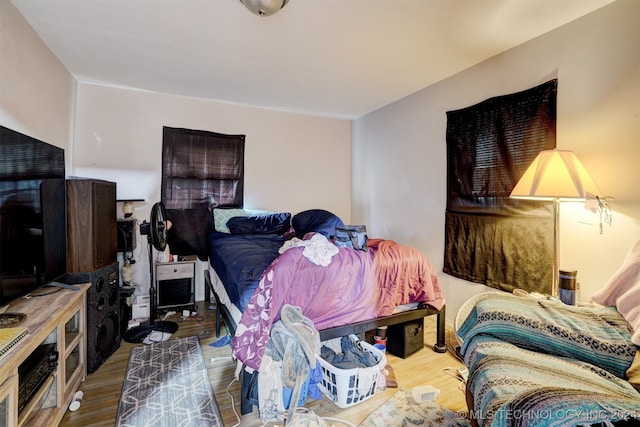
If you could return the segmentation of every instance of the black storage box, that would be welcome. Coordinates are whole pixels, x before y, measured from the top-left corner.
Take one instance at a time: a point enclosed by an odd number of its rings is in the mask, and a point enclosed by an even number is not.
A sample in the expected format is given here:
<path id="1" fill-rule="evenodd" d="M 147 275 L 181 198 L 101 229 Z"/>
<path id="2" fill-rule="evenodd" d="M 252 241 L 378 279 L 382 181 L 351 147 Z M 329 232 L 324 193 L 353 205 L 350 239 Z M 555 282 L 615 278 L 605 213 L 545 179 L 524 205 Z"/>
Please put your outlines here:
<path id="1" fill-rule="evenodd" d="M 424 319 L 420 319 L 404 323 L 388 326 L 387 335 L 387 351 L 390 353 L 402 358 L 406 358 L 417 351 L 423 348 L 424 344 Z"/>

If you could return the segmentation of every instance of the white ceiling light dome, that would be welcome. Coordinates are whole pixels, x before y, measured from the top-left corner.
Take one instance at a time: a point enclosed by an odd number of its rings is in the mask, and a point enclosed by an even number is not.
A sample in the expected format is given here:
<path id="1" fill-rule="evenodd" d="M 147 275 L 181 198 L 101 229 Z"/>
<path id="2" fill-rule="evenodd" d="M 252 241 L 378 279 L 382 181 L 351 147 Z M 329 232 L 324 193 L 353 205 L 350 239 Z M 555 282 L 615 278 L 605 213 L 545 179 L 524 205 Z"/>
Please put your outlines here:
<path id="1" fill-rule="evenodd" d="M 259 16 L 269 16 L 277 12 L 281 9 L 287 4 L 289 0 L 239 0 L 243 5 L 253 13 Z"/>

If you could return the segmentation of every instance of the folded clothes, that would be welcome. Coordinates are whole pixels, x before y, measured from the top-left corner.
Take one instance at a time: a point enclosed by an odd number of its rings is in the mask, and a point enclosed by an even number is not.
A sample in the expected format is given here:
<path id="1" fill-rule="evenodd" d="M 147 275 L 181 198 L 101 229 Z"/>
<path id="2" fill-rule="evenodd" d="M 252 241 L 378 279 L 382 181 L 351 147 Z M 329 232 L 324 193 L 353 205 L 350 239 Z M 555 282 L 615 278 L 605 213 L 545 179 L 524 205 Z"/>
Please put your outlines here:
<path id="1" fill-rule="evenodd" d="M 371 352 L 360 348 L 347 336 L 341 337 L 341 353 L 337 353 L 332 349 L 326 346 L 322 346 L 321 353 L 321 357 L 329 363 L 338 368 L 342 369 L 363 368 L 375 366 L 378 362 L 375 357 Z"/>

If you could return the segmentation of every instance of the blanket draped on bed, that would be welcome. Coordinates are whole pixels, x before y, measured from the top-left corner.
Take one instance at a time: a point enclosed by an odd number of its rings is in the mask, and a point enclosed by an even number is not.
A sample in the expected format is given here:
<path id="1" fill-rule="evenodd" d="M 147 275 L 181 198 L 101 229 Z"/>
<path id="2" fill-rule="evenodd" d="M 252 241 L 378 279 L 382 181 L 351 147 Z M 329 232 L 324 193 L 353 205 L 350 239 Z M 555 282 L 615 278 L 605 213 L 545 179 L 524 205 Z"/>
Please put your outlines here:
<path id="1" fill-rule="evenodd" d="M 640 420 L 640 395 L 629 383 L 592 364 L 526 350 L 492 337 L 477 335 L 469 343 L 464 363 L 469 367 L 470 374 L 467 384 L 467 394 L 472 396 L 470 408 L 473 417 L 483 426 L 502 427 L 512 426 L 541 427 L 576 425 L 585 426 L 629 420 Z"/>
<path id="2" fill-rule="evenodd" d="M 523 348 L 584 361 L 601 367 L 621 378 L 625 378 L 625 373 L 633 361 L 637 348 L 630 340 L 632 332 L 630 325 L 613 307 L 599 308 L 591 308 L 568 306 L 558 301 L 529 298 L 497 293 L 492 297 L 479 301 L 473 309 L 458 331 L 464 342 L 461 351 L 464 355 L 473 337 L 482 334 L 487 334 Z"/>
<path id="3" fill-rule="evenodd" d="M 630 340 L 632 331 L 630 326 L 614 308 L 588 308 L 569 306 L 557 301 L 529 298 L 497 293 L 491 297 L 478 301 L 457 332 L 464 341 L 461 350 L 470 375 L 467 384 L 467 397 L 472 416 L 483 426 L 536 426 L 593 425 L 629 420 L 640 420 L 640 395 L 625 379 L 625 372 L 632 363 L 637 348 Z"/>
<path id="4" fill-rule="evenodd" d="M 304 247 L 293 247 L 274 260 L 264 272 L 242 316 L 233 341 L 233 352 L 235 357 L 251 368 L 258 370 L 268 341 L 272 324 L 278 320 L 281 307 L 286 304 L 300 307 L 305 316 L 313 320 L 315 327 L 319 330 L 393 314 L 394 307 L 413 302 L 424 302 L 439 310 L 444 306 L 443 294 L 437 277 L 427 257 L 416 249 L 389 240 L 369 239 L 369 252 L 341 248 L 326 267 L 312 262 L 303 255 Z"/>

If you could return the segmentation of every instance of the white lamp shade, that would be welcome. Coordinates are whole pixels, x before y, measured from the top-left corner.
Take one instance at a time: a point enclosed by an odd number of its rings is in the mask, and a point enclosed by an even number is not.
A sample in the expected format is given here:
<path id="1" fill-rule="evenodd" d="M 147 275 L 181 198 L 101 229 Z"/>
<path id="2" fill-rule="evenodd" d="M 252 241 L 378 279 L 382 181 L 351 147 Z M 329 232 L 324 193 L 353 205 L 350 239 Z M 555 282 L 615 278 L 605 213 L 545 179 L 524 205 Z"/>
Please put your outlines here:
<path id="1" fill-rule="evenodd" d="M 594 197 L 601 194 L 597 186 L 584 167 L 572 151 L 560 150 L 546 150 L 539 153 L 510 193 L 512 198 L 558 200 L 584 200 L 588 197 Z"/>

